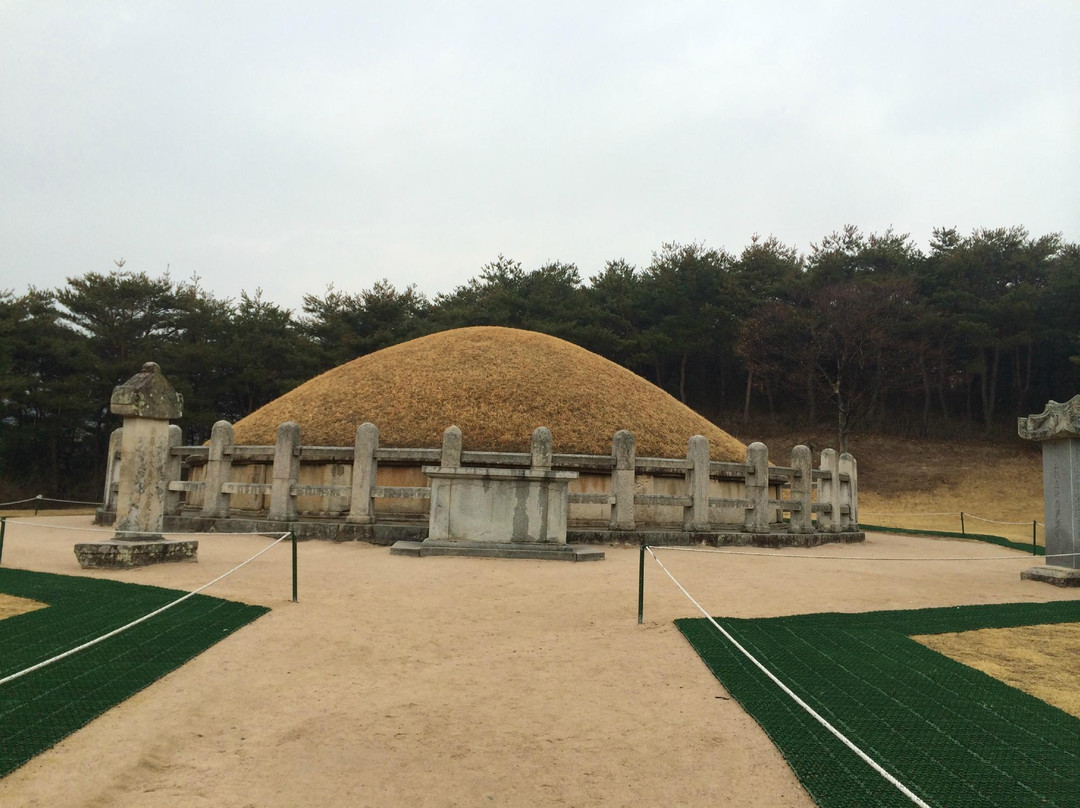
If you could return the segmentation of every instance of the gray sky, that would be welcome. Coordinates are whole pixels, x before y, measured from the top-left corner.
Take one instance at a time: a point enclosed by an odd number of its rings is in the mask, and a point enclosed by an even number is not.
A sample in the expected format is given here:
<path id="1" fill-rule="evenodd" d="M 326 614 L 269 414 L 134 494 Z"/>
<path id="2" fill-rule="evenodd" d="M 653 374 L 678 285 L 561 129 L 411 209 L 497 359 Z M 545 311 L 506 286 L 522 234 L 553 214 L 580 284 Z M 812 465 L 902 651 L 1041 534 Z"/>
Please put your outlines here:
<path id="1" fill-rule="evenodd" d="M 400 287 L 412 282 L 427 294 L 453 290 L 501 252 L 531 269 L 551 260 L 573 262 L 588 277 L 617 257 L 643 267 L 664 241 L 700 241 L 738 253 L 755 233 L 775 235 L 801 250 L 848 222 L 874 233 L 891 226 L 925 245 L 934 226 L 981 227 L 1024 225 L 1035 235 L 1058 231 L 1073 242 L 1080 234 L 1080 2 L 870 2 L 504 2 L 211 2 L 0 0 L 0 289 L 62 286 L 66 277 L 110 269 L 123 257 L 127 268 L 184 279 L 197 272 L 220 297 L 262 287 L 267 298 L 297 310 L 304 292 L 359 291 L 385 276 Z"/>

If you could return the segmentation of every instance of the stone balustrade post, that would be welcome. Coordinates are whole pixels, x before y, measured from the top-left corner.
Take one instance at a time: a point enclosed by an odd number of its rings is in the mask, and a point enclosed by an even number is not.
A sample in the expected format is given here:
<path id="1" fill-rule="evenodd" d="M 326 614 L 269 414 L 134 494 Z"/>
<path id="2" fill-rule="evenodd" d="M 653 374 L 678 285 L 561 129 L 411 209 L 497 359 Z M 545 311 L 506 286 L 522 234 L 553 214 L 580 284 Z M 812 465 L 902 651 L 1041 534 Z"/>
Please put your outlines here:
<path id="1" fill-rule="evenodd" d="M 353 524 L 373 524 L 375 520 L 374 503 L 372 494 L 377 482 L 378 463 L 375 454 L 379 444 L 379 433 L 377 427 L 368 421 L 357 427 L 354 442 L 354 456 L 351 487 L 350 508 L 346 521 Z"/>
<path id="2" fill-rule="evenodd" d="M 619 430 L 614 436 L 612 447 L 614 462 L 611 487 L 614 499 L 611 509 L 610 528 L 616 530 L 633 530 L 635 526 L 634 503 L 635 469 L 636 458 L 635 439 L 633 433 L 628 430 Z"/>
<path id="3" fill-rule="evenodd" d="M 292 422 L 285 422 L 278 427 L 274 454 L 271 489 L 271 497 L 268 517 L 269 521 L 291 522 L 297 519 L 296 497 L 291 490 L 297 481 L 299 472 L 299 455 L 301 443 L 301 431 L 299 425 Z"/>
<path id="4" fill-rule="evenodd" d="M 841 513 L 840 529 L 845 532 L 857 531 L 857 465 L 854 457 L 849 453 L 845 452 L 839 455 L 838 470 L 840 474 L 847 475 L 849 479 L 846 484 L 838 480 L 838 484 L 841 491 L 840 501 L 842 506 L 847 506 L 848 514 Z"/>
<path id="5" fill-rule="evenodd" d="M 770 517 L 768 463 L 768 449 L 763 443 L 753 442 L 747 448 L 746 462 L 750 467 L 747 472 L 745 487 L 745 497 L 748 501 L 748 506 L 745 511 L 745 531 L 753 533 L 769 533 Z"/>
<path id="6" fill-rule="evenodd" d="M 174 481 L 179 482 L 182 476 L 182 458 L 171 450 L 181 446 L 183 441 L 183 430 L 177 425 L 170 425 L 168 430 L 167 451 L 164 468 L 165 490 L 163 516 L 177 516 L 180 512 L 180 492 L 169 490 L 169 483 Z"/>
<path id="7" fill-rule="evenodd" d="M 792 501 L 799 504 L 799 508 L 790 512 L 789 532 L 801 534 L 813 533 L 812 493 L 813 489 L 812 468 L 812 456 L 811 451 L 806 445 L 797 445 L 792 449 L 791 458 L 791 467 L 796 471 L 790 482 L 791 496 Z"/>
<path id="8" fill-rule="evenodd" d="M 462 463 L 463 441 L 462 431 L 455 424 L 444 430 L 440 462 L 442 468 L 460 468 Z"/>
<path id="9" fill-rule="evenodd" d="M 208 459 L 204 481 L 203 500 L 201 516 L 213 518 L 228 518 L 231 507 L 231 495 L 222 491 L 224 485 L 231 481 L 231 468 L 232 462 L 231 451 L 234 444 L 234 433 L 232 424 L 225 420 L 218 420 L 212 428 L 208 454 Z"/>
<path id="10" fill-rule="evenodd" d="M 548 471 L 552 469 L 553 451 L 553 439 L 550 430 L 546 427 L 540 426 L 533 431 L 531 439 L 531 469 L 539 471 Z"/>
<path id="11" fill-rule="evenodd" d="M 827 507 L 819 512 L 818 526 L 820 530 L 828 532 L 837 532 L 841 531 L 840 506 L 840 487 L 838 473 L 839 461 L 836 449 L 823 449 L 820 455 L 819 468 L 824 474 L 819 481 L 819 504 Z"/>
<path id="12" fill-rule="evenodd" d="M 689 438 L 687 456 L 690 466 L 686 473 L 687 488 L 693 504 L 684 508 L 684 530 L 691 532 L 700 532 L 709 531 L 709 512 L 710 450 L 708 439 L 700 434 Z"/>

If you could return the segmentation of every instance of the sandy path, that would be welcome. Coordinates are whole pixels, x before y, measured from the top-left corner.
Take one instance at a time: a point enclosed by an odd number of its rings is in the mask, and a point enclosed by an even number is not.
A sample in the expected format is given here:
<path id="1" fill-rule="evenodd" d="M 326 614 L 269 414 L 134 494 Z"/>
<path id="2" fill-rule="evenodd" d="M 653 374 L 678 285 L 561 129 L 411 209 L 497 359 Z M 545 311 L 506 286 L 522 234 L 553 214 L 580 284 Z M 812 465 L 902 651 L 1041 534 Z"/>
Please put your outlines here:
<path id="1" fill-rule="evenodd" d="M 273 607 L 271 612 L 0 781 L 0 804 L 7 806 L 565 806 L 676 805 L 809 806 L 813 804 L 759 727 L 730 699 L 670 622 L 696 612 L 650 559 L 647 567 L 645 626 L 636 625 L 637 550 L 607 547 L 607 561 L 583 564 L 500 560 L 396 557 L 372 545 L 311 542 L 300 545 L 300 603 L 291 604 L 288 546 L 283 544 L 207 593 Z M 814 560 L 705 555 L 664 551 L 661 557 L 683 584 L 714 614 L 750 616 L 1076 598 L 1080 593 L 1018 579 L 1031 557 L 1002 561 L 883 563 L 874 556 L 988 558 L 1008 551 L 974 542 L 875 534 L 863 546 L 834 546 L 794 552 Z M 186 589 L 203 584 L 268 543 L 263 537 L 202 536 L 199 563 L 93 575 Z M 87 535 L 9 522 L 3 565 L 81 575 L 70 548 Z M 87 526 L 87 517 L 64 517 L 54 524 Z M 840 555 L 866 556 L 866 561 L 816 560 Z"/>

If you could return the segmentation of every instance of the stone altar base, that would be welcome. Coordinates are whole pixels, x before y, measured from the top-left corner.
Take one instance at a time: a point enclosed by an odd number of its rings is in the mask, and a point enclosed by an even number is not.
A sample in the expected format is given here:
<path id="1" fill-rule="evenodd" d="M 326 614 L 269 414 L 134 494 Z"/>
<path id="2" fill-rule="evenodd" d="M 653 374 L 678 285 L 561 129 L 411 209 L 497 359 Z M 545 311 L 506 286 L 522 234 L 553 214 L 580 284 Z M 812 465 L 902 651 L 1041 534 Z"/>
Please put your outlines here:
<path id="1" fill-rule="evenodd" d="M 135 540 L 111 540 L 89 543 L 79 543 L 74 546 L 75 555 L 82 568 L 131 568 L 163 563 L 180 562 L 197 562 L 198 540 L 168 540 L 159 536 Z"/>
<path id="2" fill-rule="evenodd" d="M 431 556 L 453 556 L 503 558 L 517 558 L 547 560 L 586 561 L 604 560 L 604 551 L 590 547 L 572 546 L 565 544 L 513 542 L 509 543 L 457 541 L 449 541 L 443 542 L 426 540 L 424 541 L 399 541 L 392 545 L 390 550 L 391 554 L 420 557 Z"/>
<path id="3" fill-rule="evenodd" d="M 1031 568 L 1020 573 L 1021 580 L 1032 580 L 1049 583 L 1061 587 L 1080 587 L 1080 569 L 1055 566 L 1042 566 Z"/>

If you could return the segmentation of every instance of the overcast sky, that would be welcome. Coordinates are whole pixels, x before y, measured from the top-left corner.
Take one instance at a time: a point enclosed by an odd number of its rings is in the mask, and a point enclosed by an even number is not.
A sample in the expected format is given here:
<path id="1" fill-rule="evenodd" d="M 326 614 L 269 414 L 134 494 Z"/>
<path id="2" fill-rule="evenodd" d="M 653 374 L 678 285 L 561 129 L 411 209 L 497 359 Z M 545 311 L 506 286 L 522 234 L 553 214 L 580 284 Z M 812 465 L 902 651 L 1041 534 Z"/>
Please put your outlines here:
<path id="1" fill-rule="evenodd" d="M 52 288 L 88 271 L 110 271 L 121 257 L 128 268 L 185 279 L 196 273 L 221 297 L 262 288 L 268 299 L 297 310 L 304 292 L 359 291 L 383 277 L 432 295 L 465 282 L 501 252 L 531 269 L 553 260 L 575 263 L 586 277 L 618 257 L 643 267 L 664 242 L 700 241 L 738 253 L 755 233 L 775 235 L 801 250 L 848 222 L 875 233 L 891 226 L 925 245 L 933 227 L 1027 226 L 1034 236 L 1057 231 L 1073 242 L 1080 234 L 1080 1 L 772 2 L 389 2 L 211 2 L 0 0 L 0 289 Z"/>

